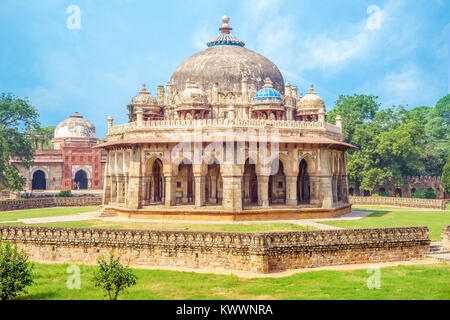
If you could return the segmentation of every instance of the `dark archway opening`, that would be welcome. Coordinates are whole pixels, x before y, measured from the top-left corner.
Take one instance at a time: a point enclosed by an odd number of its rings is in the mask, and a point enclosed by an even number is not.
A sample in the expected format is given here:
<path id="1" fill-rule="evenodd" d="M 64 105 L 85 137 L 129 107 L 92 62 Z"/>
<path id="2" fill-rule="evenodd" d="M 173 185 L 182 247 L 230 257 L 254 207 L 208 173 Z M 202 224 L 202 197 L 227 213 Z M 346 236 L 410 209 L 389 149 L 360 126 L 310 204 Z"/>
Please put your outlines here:
<path id="1" fill-rule="evenodd" d="M 75 179 L 74 179 L 77 190 L 84 190 L 88 189 L 88 181 L 86 172 L 82 170 L 78 170 L 75 175 Z"/>
<path id="2" fill-rule="evenodd" d="M 271 173 L 269 180 L 269 191 L 268 195 L 270 204 L 286 204 L 286 180 L 284 172 L 284 168 L 282 163 L 278 158 L 272 162 Z"/>
<path id="3" fill-rule="evenodd" d="M 311 191 L 310 184 L 310 179 L 307 170 L 307 163 L 303 158 L 300 162 L 299 167 L 299 171 L 297 179 L 297 195 L 298 203 L 301 204 L 309 204 L 310 202 L 310 195 Z"/>
<path id="4" fill-rule="evenodd" d="M 150 199 L 157 202 L 161 202 L 163 199 L 163 195 L 164 191 L 163 186 L 163 165 L 160 159 L 156 159 L 153 164 L 152 168 L 153 186 L 153 195 Z"/>
<path id="5" fill-rule="evenodd" d="M 258 201 L 258 187 L 256 170 L 256 166 L 251 158 L 246 160 L 244 167 L 244 182 L 242 186 L 243 190 L 243 204 L 256 204 Z"/>
<path id="6" fill-rule="evenodd" d="M 32 180 L 32 190 L 46 190 L 46 183 L 45 174 L 43 171 L 39 170 L 35 171 L 37 172 L 34 172 Z"/>

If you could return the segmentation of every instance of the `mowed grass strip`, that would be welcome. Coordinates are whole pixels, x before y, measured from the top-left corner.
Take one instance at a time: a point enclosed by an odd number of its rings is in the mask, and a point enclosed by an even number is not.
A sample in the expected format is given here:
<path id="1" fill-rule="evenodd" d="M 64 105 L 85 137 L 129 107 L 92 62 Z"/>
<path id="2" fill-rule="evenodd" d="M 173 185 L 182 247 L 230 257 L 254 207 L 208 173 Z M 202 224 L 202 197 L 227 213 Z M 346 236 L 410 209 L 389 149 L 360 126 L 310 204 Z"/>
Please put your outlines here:
<path id="1" fill-rule="evenodd" d="M 191 223 L 191 224 L 183 222 L 177 223 L 173 222 L 169 223 L 143 222 L 115 222 L 100 220 L 87 220 L 85 221 L 61 222 L 54 223 L 34 224 L 32 226 L 59 227 L 90 228 L 128 229 L 148 230 L 181 231 L 179 230 L 190 231 L 206 231 L 229 232 L 264 232 L 287 231 L 297 231 L 314 230 L 313 227 L 300 226 L 292 223 L 249 223 L 227 224 L 203 224 Z M 26 225 L 22 223 L 10 223 L 7 225 Z"/>
<path id="2" fill-rule="evenodd" d="M 428 226 L 430 233 L 430 239 L 433 241 L 440 241 L 443 227 L 450 224 L 450 211 L 422 211 L 403 209 L 405 208 L 387 209 L 382 209 L 375 207 L 363 206 L 365 207 L 354 206 L 352 210 L 367 210 L 375 213 L 358 220 L 348 220 L 322 221 L 319 223 L 345 228 L 372 228 L 395 227 L 422 226 Z"/>
<path id="3" fill-rule="evenodd" d="M 98 206 L 87 206 L 85 207 L 58 207 L 48 208 L 32 209 L 12 211 L 0 211 L 0 221 L 14 221 L 20 219 L 36 218 L 75 215 L 80 213 L 97 211 L 101 208 Z"/>
<path id="4" fill-rule="evenodd" d="M 137 269 L 133 269 L 138 278 L 137 285 L 129 289 L 118 298 L 123 300 L 186 299 L 216 300 L 239 299 L 296 299 L 444 299 L 450 299 L 450 268 L 449 264 L 443 264 L 402 266 L 389 267 L 380 269 L 381 289 L 368 289 L 367 280 L 371 276 L 366 269 L 350 271 L 311 271 L 298 273 L 294 275 L 280 278 L 255 278 L 251 279 L 228 275 L 202 274 L 189 272 Z M 80 265 L 81 275 L 81 290 L 69 290 L 66 285 L 68 277 L 72 275 L 67 273 L 68 264 L 35 264 L 36 284 L 28 288 L 30 293 L 18 299 L 40 299 L 81 300 L 104 299 L 102 291 L 94 287 L 92 279 L 95 266 Z"/>

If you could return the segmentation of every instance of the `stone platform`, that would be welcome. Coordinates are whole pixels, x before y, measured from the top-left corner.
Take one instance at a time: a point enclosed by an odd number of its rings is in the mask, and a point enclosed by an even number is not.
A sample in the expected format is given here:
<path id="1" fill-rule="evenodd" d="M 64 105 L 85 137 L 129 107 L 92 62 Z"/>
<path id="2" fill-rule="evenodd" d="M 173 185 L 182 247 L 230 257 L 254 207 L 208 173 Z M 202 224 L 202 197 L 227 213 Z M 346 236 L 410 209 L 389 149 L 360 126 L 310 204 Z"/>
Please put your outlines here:
<path id="1" fill-rule="evenodd" d="M 103 206 L 99 216 L 116 216 L 134 219 L 140 219 L 144 218 L 158 220 L 189 220 L 212 221 L 255 221 L 278 220 L 306 219 L 325 218 L 334 218 L 351 212 L 351 205 L 347 204 L 339 207 L 329 209 L 321 208 L 303 208 L 279 205 L 266 208 L 258 207 L 248 207 L 240 211 L 229 211 L 225 210 L 220 206 L 208 206 L 196 207 L 193 205 L 182 205 L 173 207 L 169 207 L 162 205 L 148 206 L 141 209 L 131 209 L 119 206 Z"/>

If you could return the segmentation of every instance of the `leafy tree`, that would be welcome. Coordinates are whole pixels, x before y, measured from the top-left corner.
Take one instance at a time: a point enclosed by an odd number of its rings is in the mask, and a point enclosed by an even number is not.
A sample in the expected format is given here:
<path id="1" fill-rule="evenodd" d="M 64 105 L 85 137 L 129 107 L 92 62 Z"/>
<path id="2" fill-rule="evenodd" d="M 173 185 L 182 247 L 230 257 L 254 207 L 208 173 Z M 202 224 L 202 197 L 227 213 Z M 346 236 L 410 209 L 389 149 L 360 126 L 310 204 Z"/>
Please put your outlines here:
<path id="1" fill-rule="evenodd" d="M 335 107 L 327 114 L 327 121 L 334 124 L 337 115 L 341 115 L 343 118 L 342 122 L 343 128 L 344 140 L 349 143 L 352 143 L 355 129 L 359 126 L 373 119 L 380 107 L 380 104 L 376 101 L 378 97 L 372 95 L 354 94 L 353 96 L 345 95 L 340 95 L 338 99 L 335 103 Z"/>
<path id="2" fill-rule="evenodd" d="M 110 300 L 117 300 L 118 294 L 123 291 L 127 288 L 132 286 L 136 284 L 137 278 L 132 271 L 128 266 L 124 267 L 120 262 L 120 258 L 115 258 L 113 253 L 111 251 L 109 262 L 106 261 L 102 255 L 98 260 L 99 266 L 94 275 L 94 280 L 95 286 L 106 290 L 105 296 L 108 295 Z"/>
<path id="3" fill-rule="evenodd" d="M 27 132 L 27 134 L 32 141 L 33 141 L 35 149 L 51 149 L 52 145 L 52 140 L 54 136 L 54 131 L 56 127 L 54 126 L 46 126 L 48 127 L 44 127 L 40 128 Z"/>
<path id="4" fill-rule="evenodd" d="M 36 110 L 29 104 L 28 100 L 19 98 L 12 95 L 4 93 L 0 95 L 0 190 L 4 189 L 8 189 L 12 191 L 17 191 L 22 190 L 25 183 L 24 178 L 20 176 L 19 171 L 10 161 L 13 158 L 21 159 L 27 168 L 32 162 L 34 155 L 34 151 L 33 144 L 28 135 L 23 133 L 39 129 L 39 124 L 37 120 L 38 114 Z"/>
<path id="5" fill-rule="evenodd" d="M 444 187 L 444 189 L 446 193 L 450 193 L 450 156 L 449 156 L 445 165 L 443 171 L 441 178 L 441 181 Z"/>
<path id="6" fill-rule="evenodd" d="M 0 237 L 0 300 L 9 300 L 21 294 L 26 294 L 27 292 L 24 288 L 34 283 L 33 278 L 33 265 L 28 261 L 28 257 L 22 249 L 19 253 L 16 243 L 12 248 L 10 241 L 2 241 Z"/>

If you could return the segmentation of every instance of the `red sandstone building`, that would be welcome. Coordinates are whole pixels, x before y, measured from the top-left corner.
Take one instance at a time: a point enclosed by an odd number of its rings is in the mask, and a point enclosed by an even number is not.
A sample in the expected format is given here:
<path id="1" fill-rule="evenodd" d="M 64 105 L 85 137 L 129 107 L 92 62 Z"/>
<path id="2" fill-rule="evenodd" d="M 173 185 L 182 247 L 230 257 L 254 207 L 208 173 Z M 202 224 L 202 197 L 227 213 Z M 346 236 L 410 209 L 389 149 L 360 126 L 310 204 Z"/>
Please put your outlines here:
<path id="1" fill-rule="evenodd" d="M 26 191 L 39 190 L 102 190 L 103 173 L 104 165 L 106 161 L 106 153 L 98 148 L 92 148 L 99 144 L 99 140 L 96 136 L 96 131 L 95 126 L 76 112 L 69 118 L 63 121 L 56 126 L 52 143 L 52 150 L 36 150 L 33 166 L 26 168 L 19 159 L 13 161 L 20 171 L 26 182 Z"/>

